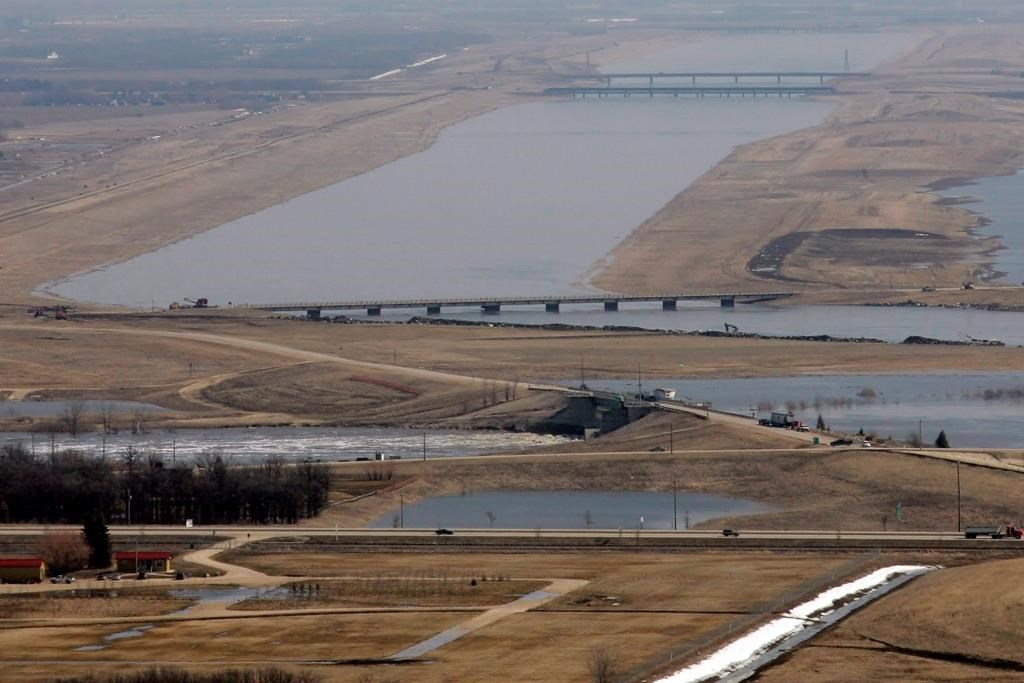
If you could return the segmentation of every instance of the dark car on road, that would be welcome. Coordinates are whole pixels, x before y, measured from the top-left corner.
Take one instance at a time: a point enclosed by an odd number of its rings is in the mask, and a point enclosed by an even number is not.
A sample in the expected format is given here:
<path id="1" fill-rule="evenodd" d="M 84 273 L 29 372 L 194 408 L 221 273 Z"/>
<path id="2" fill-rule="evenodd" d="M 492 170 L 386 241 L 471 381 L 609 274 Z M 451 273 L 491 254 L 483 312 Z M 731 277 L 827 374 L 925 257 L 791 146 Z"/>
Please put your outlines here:
<path id="1" fill-rule="evenodd" d="M 829 444 L 832 446 L 848 446 L 853 445 L 853 441 L 851 439 L 842 438 L 834 440 Z"/>
<path id="2" fill-rule="evenodd" d="M 440 528 L 435 531 L 435 534 L 440 536 L 445 535 L 454 535 L 454 531 L 446 528 Z"/>

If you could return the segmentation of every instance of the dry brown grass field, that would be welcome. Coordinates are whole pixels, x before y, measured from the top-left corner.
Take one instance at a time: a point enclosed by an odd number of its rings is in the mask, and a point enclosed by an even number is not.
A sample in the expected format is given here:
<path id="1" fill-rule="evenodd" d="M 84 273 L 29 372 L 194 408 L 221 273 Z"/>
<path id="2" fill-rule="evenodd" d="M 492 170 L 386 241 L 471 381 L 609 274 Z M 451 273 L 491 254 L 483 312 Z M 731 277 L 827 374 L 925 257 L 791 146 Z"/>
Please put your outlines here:
<path id="1" fill-rule="evenodd" d="M 132 399 L 153 402 L 179 412 L 162 420 L 199 426 L 223 424 L 282 424 L 304 422 L 429 424 L 459 426 L 500 426 L 523 423 L 549 414 L 558 407 L 553 399 L 528 395 L 526 383 L 577 379 L 583 357 L 586 378 L 634 377 L 639 363 L 646 378 L 745 377 L 792 374 L 964 370 L 1024 370 L 1024 350 L 1010 347 L 998 348 L 851 343 L 831 343 L 689 336 L 650 333 L 376 324 L 341 325 L 219 314 L 81 316 L 70 321 L 31 318 L 19 309 L 9 309 L 0 320 L 2 382 L 0 396 L 17 399 L 32 396 Z M 12 429 L 31 427 L 31 423 L 14 424 Z M 626 342 L 631 353 L 621 353 Z"/>
<path id="2" fill-rule="evenodd" d="M 353 581 L 322 578 L 347 574 L 381 590 L 378 605 L 392 603 L 394 583 L 372 577 L 417 577 L 433 582 L 436 575 L 490 577 L 465 591 L 478 590 L 476 604 L 497 604 L 556 578 L 582 579 L 590 583 L 536 611 L 508 615 L 428 655 L 425 662 L 402 665 L 325 665 L 314 662 L 357 659 L 378 660 L 475 615 L 434 606 L 433 611 L 275 616 L 266 612 L 251 616 L 240 610 L 225 617 L 155 622 L 138 637 L 104 642 L 105 636 L 128 627 L 113 620 L 93 625 L 63 625 L 51 619 L 31 628 L 0 628 L 0 661 L 6 673 L 34 682 L 70 670 L 103 672 L 123 669 L 145 661 L 177 664 L 196 670 L 272 663 L 316 672 L 331 682 L 364 681 L 369 673 L 377 680 L 424 681 L 467 680 L 588 681 L 587 660 L 593 646 L 613 649 L 623 670 L 656 659 L 667 659 L 674 648 L 680 655 L 715 628 L 759 620 L 774 600 L 790 601 L 803 591 L 871 561 L 871 556 L 817 554 L 711 553 L 508 553 L 399 554 L 389 553 L 295 553 L 262 555 L 258 552 L 229 554 L 261 569 L 294 573 L 298 567 L 309 577 L 302 582 L 335 588 Z M 97 652 L 74 651 L 77 647 L 101 642 L 109 646 Z M 408 596 L 413 606 L 432 601 L 426 588 L 421 596 Z M 367 607 L 375 601 L 371 591 L 359 591 Z M 614 596 L 619 604 L 614 606 L 605 597 Z"/>
<path id="3" fill-rule="evenodd" d="M 115 588 L 104 591 L 90 591 L 10 595 L 4 595 L 0 588 L 0 620 L 38 619 L 49 618 L 105 618 L 139 616 L 164 614 L 185 608 L 195 602 L 188 598 L 173 597 L 164 589 L 121 589 Z"/>
<path id="4" fill-rule="evenodd" d="M 949 569 L 919 579 L 904 589 L 873 604 L 798 651 L 782 663 L 764 672 L 760 678 L 771 683 L 810 677 L 823 681 L 884 680 L 933 681 L 1019 680 L 1024 670 L 1024 653 L 1016 646 L 1021 626 L 1020 602 L 1024 597 L 1020 588 L 1024 560 L 1011 559 Z"/>

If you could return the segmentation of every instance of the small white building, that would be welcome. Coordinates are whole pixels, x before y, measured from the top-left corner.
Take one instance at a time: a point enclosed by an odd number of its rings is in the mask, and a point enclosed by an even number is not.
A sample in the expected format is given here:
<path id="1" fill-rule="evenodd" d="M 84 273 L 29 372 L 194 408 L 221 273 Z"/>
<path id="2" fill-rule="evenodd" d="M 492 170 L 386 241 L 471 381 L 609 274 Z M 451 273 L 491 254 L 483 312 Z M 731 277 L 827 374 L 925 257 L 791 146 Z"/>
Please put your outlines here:
<path id="1" fill-rule="evenodd" d="M 676 390 L 671 388 L 656 388 L 654 391 L 654 396 L 655 400 L 671 400 L 675 399 L 676 395 Z"/>
<path id="2" fill-rule="evenodd" d="M 60 56 L 56 51 L 50 51 L 52 52 L 47 55 L 47 60 L 57 60 L 61 57 Z"/>

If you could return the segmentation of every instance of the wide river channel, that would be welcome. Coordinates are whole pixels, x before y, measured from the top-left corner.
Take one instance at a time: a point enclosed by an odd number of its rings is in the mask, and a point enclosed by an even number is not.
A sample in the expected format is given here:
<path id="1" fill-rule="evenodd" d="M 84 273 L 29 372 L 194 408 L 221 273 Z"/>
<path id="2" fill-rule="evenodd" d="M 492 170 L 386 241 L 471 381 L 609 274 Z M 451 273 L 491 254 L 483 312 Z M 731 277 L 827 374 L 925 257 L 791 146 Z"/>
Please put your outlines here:
<path id="1" fill-rule="evenodd" d="M 564 293 L 581 287 L 593 267 L 622 239 L 738 145 L 815 125 L 823 121 L 833 106 L 827 99 L 706 97 L 553 100 L 512 106 L 450 126 L 429 149 L 134 259 L 54 283 L 47 290 L 72 299 L 137 306 L 166 305 L 185 296 L 208 296 L 212 303 Z M 849 49 L 851 68 L 865 70 L 912 47 L 921 36 L 894 33 L 710 36 L 654 55 L 608 67 L 617 71 L 702 70 L 842 70 L 844 49 Z"/>

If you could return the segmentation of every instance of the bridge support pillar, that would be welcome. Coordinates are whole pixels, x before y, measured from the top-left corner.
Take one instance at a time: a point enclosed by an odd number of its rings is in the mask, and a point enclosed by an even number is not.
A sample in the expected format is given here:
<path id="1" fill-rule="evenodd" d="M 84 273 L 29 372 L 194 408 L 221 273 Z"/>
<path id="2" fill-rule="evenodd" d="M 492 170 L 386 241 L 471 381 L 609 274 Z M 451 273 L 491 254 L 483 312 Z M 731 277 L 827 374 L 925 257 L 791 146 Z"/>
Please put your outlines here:
<path id="1" fill-rule="evenodd" d="M 428 305 L 427 310 L 427 315 L 439 315 L 441 312 L 441 306 L 437 305 L 436 306 Z"/>
<path id="2" fill-rule="evenodd" d="M 545 305 L 546 312 L 551 313 L 558 313 L 560 310 L 560 306 L 558 302 L 547 302 Z"/>
<path id="3" fill-rule="evenodd" d="M 673 299 L 666 299 L 662 301 L 662 309 L 668 311 L 672 311 L 677 310 L 677 300 Z"/>
<path id="4" fill-rule="evenodd" d="M 489 303 L 485 304 L 482 304 L 481 309 L 485 314 L 496 314 L 500 313 L 500 304 L 496 303 Z"/>
<path id="5" fill-rule="evenodd" d="M 382 312 L 381 307 L 367 307 L 367 316 L 380 316 Z"/>
<path id="6" fill-rule="evenodd" d="M 321 317 L 321 309 L 308 309 L 306 312 L 307 319 L 312 320 L 319 320 Z"/>
<path id="7" fill-rule="evenodd" d="M 609 312 L 619 311 L 619 303 L 616 301 L 605 301 L 603 307 L 604 305 L 604 311 Z"/>
<path id="8" fill-rule="evenodd" d="M 722 297 L 720 300 L 720 306 L 726 308 L 735 308 L 735 297 L 731 296 L 729 297 Z"/>

